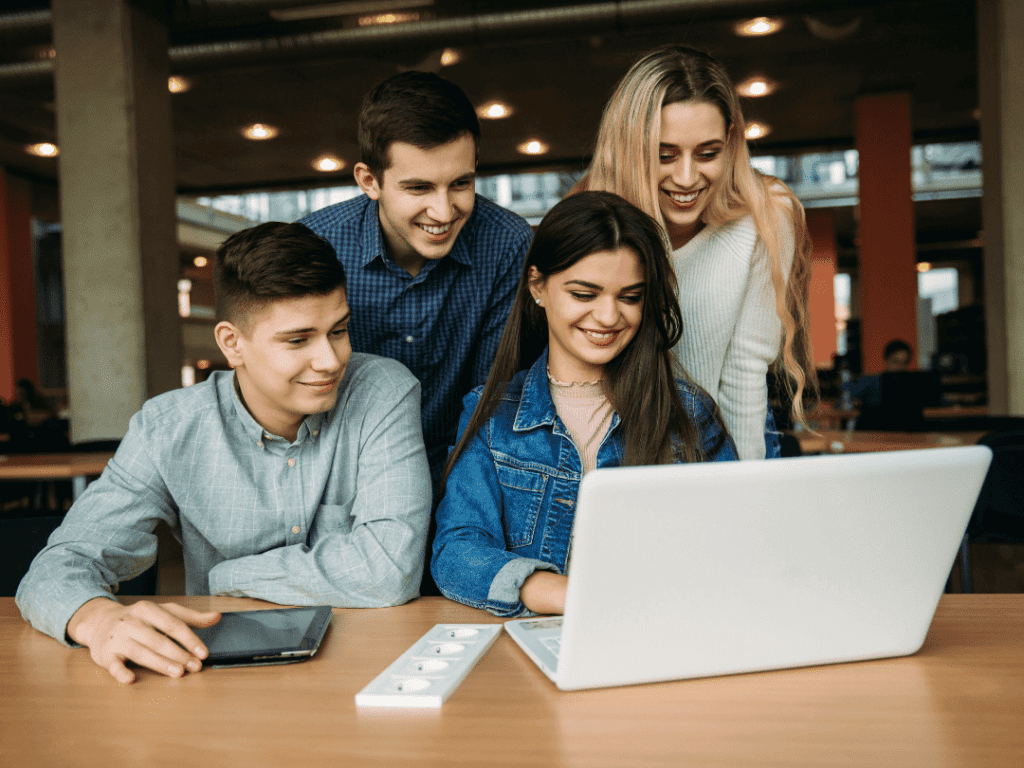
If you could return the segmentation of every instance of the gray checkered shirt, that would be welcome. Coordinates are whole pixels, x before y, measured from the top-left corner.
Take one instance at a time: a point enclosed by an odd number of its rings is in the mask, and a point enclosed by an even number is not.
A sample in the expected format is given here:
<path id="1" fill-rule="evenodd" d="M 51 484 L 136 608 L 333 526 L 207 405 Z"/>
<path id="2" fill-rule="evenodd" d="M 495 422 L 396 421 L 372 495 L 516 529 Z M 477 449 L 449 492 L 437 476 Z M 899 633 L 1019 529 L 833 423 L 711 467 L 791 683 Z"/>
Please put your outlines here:
<path id="1" fill-rule="evenodd" d="M 432 492 L 419 418 L 420 385 L 404 366 L 391 360 L 355 352 L 342 381 L 337 404 L 332 410 L 305 418 L 294 443 L 267 435 L 237 398 L 233 373 L 215 372 L 207 382 L 153 398 L 132 418 L 129 430 L 101 477 L 76 501 L 65 520 L 33 562 L 18 591 L 17 602 L 24 617 L 38 629 L 66 643 L 65 630 L 70 617 L 89 599 L 110 595 L 116 584 L 140 574 L 155 561 L 157 544 L 154 528 L 162 519 L 183 544 L 187 593 L 255 597 L 281 604 L 374 607 L 402 604 L 418 595 Z"/>

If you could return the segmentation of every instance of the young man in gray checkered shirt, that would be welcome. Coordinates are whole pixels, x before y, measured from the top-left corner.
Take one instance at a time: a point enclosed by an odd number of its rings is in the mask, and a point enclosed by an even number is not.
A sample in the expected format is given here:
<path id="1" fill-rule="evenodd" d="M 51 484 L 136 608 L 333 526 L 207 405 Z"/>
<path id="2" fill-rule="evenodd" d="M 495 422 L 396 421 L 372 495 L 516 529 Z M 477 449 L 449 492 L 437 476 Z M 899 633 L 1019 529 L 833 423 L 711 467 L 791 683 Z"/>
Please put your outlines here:
<path id="1" fill-rule="evenodd" d="M 126 436 L 102 476 L 78 499 L 20 584 L 16 600 L 26 620 L 63 643 L 87 645 L 94 661 L 123 683 L 135 680 L 128 661 L 173 677 L 200 670 L 207 651 L 190 628 L 218 622 L 220 614 L 143 601 L 126 608 L 112 597 L 117 584 L 144 572 L 156 559 L 155 525 L 163 520 L 183 544 L 187 594 L 249 596 L 283 604 L 376 607 L 402 604 L 418 595 L 431 499 L 429 471 L 420 428 L 420 385 L 414 376 L 397 361 L 351 351 L 345 272 L 332 247 L 301 224 L 269 223 L 232 235 L 218 252 L 214 270 L 218 313 L 216 340 L 234 371 L 216 372 L 205 383 L 152 398 L 132 419 Z"/>

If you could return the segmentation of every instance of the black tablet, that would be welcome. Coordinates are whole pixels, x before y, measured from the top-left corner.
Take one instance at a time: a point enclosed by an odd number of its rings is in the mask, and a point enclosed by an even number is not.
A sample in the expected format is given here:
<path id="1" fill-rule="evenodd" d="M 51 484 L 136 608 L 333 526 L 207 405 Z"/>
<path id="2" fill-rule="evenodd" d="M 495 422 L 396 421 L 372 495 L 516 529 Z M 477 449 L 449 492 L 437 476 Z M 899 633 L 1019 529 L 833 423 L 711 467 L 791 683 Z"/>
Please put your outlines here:
<path id="1" fill-rule="evenodd" d="M 315 654 L 330 623 L 332 612 L 330 606 L 315 606 L 232 612 L 224 612 L 219 622 L 211 627 L 192 629 L 210 652 L 203 665 L 212 667 L 249 666 L 290 663 L 303 660 Z"/>

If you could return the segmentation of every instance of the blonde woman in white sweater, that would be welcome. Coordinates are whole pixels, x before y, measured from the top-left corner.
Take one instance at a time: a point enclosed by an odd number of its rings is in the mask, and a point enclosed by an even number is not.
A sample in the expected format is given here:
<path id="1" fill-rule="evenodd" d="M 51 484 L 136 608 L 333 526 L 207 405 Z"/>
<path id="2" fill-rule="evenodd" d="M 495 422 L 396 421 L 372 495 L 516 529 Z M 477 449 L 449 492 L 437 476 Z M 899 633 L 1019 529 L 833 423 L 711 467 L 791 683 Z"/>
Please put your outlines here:
<path id="1" fill-rule="evenodd" d="M 616 192 L 662 223 L 678 280 L 684 335 L 673 351 L 693 380 L 716 399 L 742 460 L 777 455 L 778 441 L 768 404 L 766 373 L 772 369 L 790 397 L 794 420 L 803 421 L 802 399 L 806 389 L 817 389 L 806 327 L 806 299 L 810 245 L 801 204 L 783 183 L 752 168 L 744 134 L 745 126 L 737 95 L 723 67 L 709 55 L 679 45 L 658 49 L 638 61 L 620 82 L 604 111 L 592 163 L 580 188 Z"/>

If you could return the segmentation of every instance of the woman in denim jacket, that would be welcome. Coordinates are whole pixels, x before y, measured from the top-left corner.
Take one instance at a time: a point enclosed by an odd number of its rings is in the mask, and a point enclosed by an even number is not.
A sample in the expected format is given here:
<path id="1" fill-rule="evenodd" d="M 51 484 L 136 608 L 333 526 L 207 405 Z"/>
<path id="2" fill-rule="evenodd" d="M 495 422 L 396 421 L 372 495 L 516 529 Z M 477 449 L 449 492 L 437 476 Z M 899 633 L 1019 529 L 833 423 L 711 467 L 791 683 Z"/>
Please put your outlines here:
<path id="1" fill-rule="evenodd" d="M 736 459 L 735 447 L 711 398 L 688 380 L 675 378 L 671 351 L 682 332 L 675 280 L 658 225 L 637 208 L 611 192 L 584 192 L 561 201 L 542 220 L 528 254 L 514 305 L 487 383 L 465 396 L 458 441 L 450 454 L 444 475 L 445 493 L 438 509 L 431 570 L 444 596 L 504 616 L 563 612 L 577 491 L 583 474 L 596 467 Z"/>

